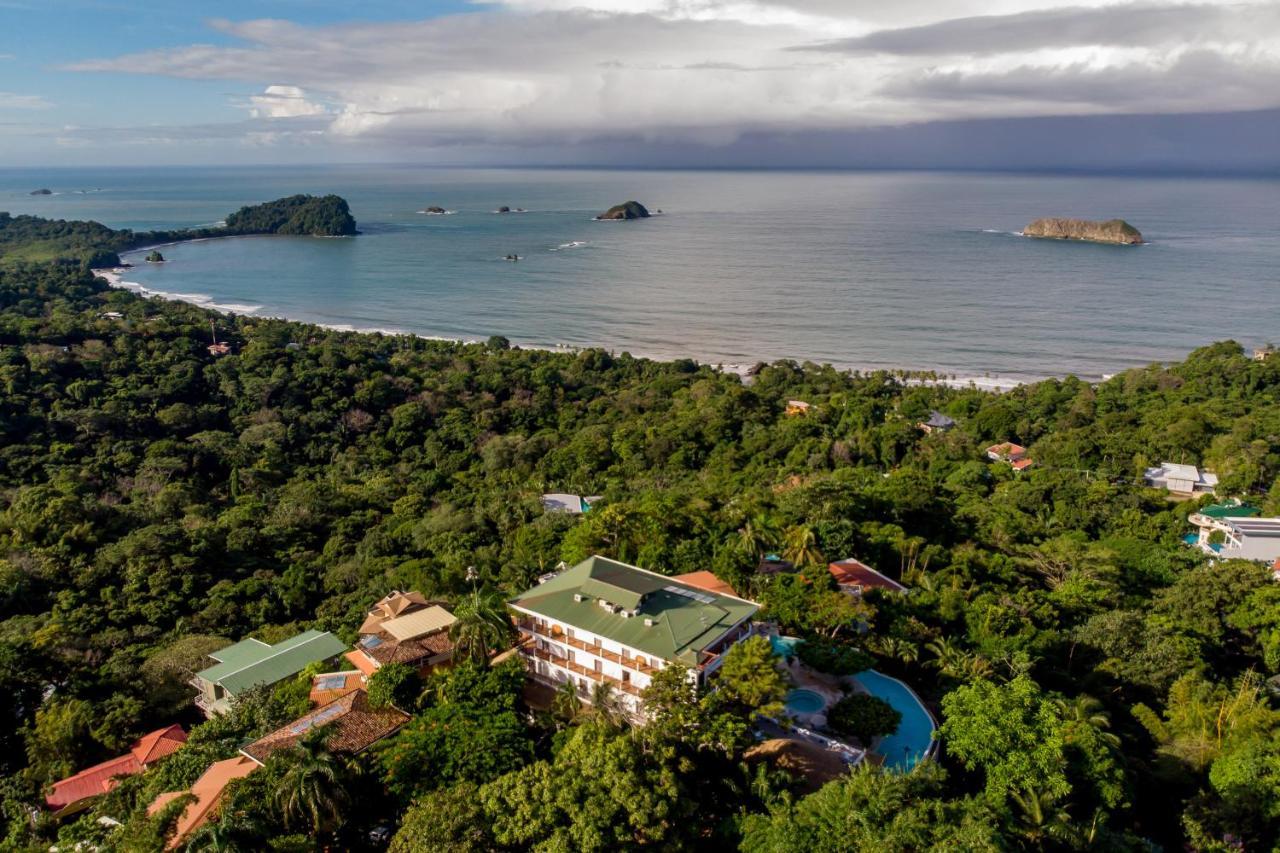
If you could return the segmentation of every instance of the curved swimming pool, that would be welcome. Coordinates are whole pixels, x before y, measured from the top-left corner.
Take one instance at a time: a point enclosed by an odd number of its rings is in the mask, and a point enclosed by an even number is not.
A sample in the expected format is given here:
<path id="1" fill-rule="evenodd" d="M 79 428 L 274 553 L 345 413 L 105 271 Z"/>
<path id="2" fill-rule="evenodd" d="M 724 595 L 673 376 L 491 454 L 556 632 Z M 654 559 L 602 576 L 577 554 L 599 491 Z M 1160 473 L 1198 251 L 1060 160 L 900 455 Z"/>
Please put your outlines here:
<path id="1" fill-rule="evenodd" d="M 815 691 L 805 688 L 797 688 L 789 691 L 785 698 L 785 706 L 788 712 L 795 714 L 813 714 L 819 712 L 826 706 L 827 702 L 823 696 Z"/>
<path id="2" fill-rule="evenodd" d="M 932 748 L 935 725 L 932 717 L 912 691 L 902 682 L 873 670 L 858 673 L 854 678 L 870 693 L 885 701 L 901 713 L 902 717 L 898 730 L 893 734 L 883 738 L 876 751 L 885 758 L 885 766 L 905 771 L 910 770 Z"/>

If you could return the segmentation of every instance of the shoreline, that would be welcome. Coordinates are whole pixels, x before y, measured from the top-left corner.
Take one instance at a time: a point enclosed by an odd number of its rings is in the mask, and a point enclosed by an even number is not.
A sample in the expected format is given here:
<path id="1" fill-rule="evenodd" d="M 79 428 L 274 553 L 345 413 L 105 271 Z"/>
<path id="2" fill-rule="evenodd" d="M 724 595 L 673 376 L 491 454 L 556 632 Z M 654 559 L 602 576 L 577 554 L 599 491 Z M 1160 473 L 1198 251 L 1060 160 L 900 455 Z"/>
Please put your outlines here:
<path id="1" fill-rule="evenodd" d="M 107 281 L 112 288 L 129 291 L 143 297 L 182 302 L 219 313 L 303 323 L 336 332 L 410 337 L 468 345 L 482 345 L 484 340 L 431 335 L 400 329 L 373 327 L 356 327 L 348 324 L 316 322 L 276 313 L 264 313 L 266 306 L 218 302 L 213 297 L 197 294 L 157 291 L 125 279 L 129 268 L 121 267 L 90 269 L 92 274 Z M 999 393 L 1049 379 L 1061 379 L 1065 376 L 1016 377 L 995 375 L 963 375 L 941 371 L 830 364 L 835 370 L 864 375 L 882 372 L 892 375 L 905 385 L 934 386 Z M 741 363 L 714 362 L 687 355 L 657 355 L 624 350 L 635 357 L 660 362 L 668 362 L 686 358 L 724 373 L 736 375 L 744 381 L 750 381 L 749 371 L 759 362 Z M 573 353 L 597 347 L 520 341 L 509 338 L 513 347 L 546 352 Z M 224 239 L 220 237 L 205 237 L 157 244 L 128 250 L 120 255 L 122 263 L 129 256 L 157 248 L 185 243 Z M 1108 375 L 1097 378 L 1080 377 L 1092 383 L 1108 379 Z M 618 351 L 602 344 L 601 348 L 617 356 Z"/>

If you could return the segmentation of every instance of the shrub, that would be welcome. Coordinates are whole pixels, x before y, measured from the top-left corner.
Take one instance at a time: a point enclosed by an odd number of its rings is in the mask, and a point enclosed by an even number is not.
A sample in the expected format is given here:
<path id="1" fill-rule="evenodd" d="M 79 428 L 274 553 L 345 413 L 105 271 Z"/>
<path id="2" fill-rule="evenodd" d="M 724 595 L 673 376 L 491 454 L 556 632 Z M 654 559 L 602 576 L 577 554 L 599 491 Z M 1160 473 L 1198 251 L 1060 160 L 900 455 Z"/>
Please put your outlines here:
<path id="1" fill-rule="evenodd" d="M 870 668 L 874 661 L 869 654 L 856 647 L 824 638 L 814 638 L 806 640 L 798 646 L 796 652 L 801 661 L 814 669 L 834 675 L 852 675 Z"/>
<path id="2" fill-rule="evenodd" d="M 878 736 L 891 734 L 896 731 L 901 721 L 902 714 L 883 700 L 873 696 L 855 693 L 846 696 L 829 709 L 827 716 L 827 726 L 840 734 L 857 737 L 865 743 Z"/>

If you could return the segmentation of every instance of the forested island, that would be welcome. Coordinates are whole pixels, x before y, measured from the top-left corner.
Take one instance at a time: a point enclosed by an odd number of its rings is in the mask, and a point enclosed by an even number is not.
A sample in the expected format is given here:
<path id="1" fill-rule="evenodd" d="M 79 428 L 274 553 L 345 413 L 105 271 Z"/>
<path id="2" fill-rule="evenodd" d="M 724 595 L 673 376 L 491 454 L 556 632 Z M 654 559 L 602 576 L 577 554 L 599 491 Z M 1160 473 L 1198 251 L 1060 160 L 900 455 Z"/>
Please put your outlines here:
<path id="1" fill-rule="evenodd" d="M 385 667 L 369 681 L 369 701 L 404 714 L 404 727 L 358 755 L 342 754 L 321 730 L 226 787 L 214 818 L 182 842 L 191 850 L 581 851 L 719 849 L 748 851 L 1264 850 L 1280 835 L 1280 719 L 1271 685 L 1280 669 L 1280 587 L 1257 562 L 1217 560 L 1183 543 L 1188 518 L 1212 498 L 1176 500 L 1143 484 L 1143 470 L 1165 459 L 1197 463 L 1218 472 L 1218 490 L 1280 515 L 1280 358 L 1249 359 L 1233 341 L 1201 348 L 1177 364 L 1131 369 L 1099 384 L 1053 378 L 1001 394 L 925 385 L 786 361 L 756 366 L 749 383 L 690 361 L 655 362 L 595 349 L 566 353 L 343 332 L 269 318 L 231 317 L 110 288 L 79 263 L 25 263 L 36 255 L 81 258 L 120 250 L 123 231 L 4 215 L 0 229 L 0 848 L 161 851 L 189 798 L 169 799 L 253 740 L 306 713 L 314 669 L 240 697 L 231 712 L 202 723 L 187 682 L 209 652 L 250 636 L 269 644 L 314 628 L 353 643 L 370 608 L 392 590 L 415 590 L 454 609 L 466 661 L 423 682 L 407 668 Z M 644 691 L 653 717 L 642 727 L 572 695 L 533 707 L 519 658 L 491 664 L 489 654 L 515 641 L 502 604 L 557 566 L 601 554 L 667 575 L 705 570 L 756 603 L 817 668 L 875 669 L 911 684 L 940 722 L 939 752 L 907 774 L 868 761 L 825 784 L 752 751 L 757 711 L 776 716 L 783 697 L 777 668 L 755 644 L 730 659 L 713 689 L 692 688 L 675 668 Z M 141 735 L 175 723 L 191 729 L 178 751 L 60 820 L 44 804 L 51 782 L 126 751 Z M 294 205 L 228 218 L 228 228 L 354 228 L 342 203 L 320 222 Z M 838 590 L 826 562 L 854 555 L 909 588 L 851 596 Z M 897 721 L 860 699 L 841 708 L 837 724 L 872 733 Z M 582 514 L 545 511 L 546 491 L 601 496 Z M 1008 463 L 1010 441 L 1036 462 L 1023 470 Z M 230 351 L 215 358 L 208 347 L 211 323 Z M 785 561 L 797 572 L 759 572 Z"/>
<path id="2" fill-rule="evenodd" d="M 349 236 L 358 233 L 347 202 L 338 195 L 313 196 L 300 194 L 257 205 L 243 207 L 228 216 L 225 225 L 199 228 L 137 232 L 126 229 L 115 230 L 96 222 L 53 220 L 27 215 L 12 216 L 0 211 L 0 263 L 54 261 L 77 263 L 94 268 L 119 265 L 119 253 L 152 245 L 217 237 L 261 235 Z"/>

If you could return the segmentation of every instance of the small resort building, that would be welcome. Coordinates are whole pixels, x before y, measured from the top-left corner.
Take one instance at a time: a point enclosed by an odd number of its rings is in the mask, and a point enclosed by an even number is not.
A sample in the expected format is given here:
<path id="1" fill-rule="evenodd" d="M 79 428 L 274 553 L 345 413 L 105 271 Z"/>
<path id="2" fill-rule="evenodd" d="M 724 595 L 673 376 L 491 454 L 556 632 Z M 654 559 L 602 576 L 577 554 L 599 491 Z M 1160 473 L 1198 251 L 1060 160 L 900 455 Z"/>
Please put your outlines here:
<path id="1" fill-rule="evenodd" d="M 1244 516 L 1229 516 L 1214 520 L 1199 513 L 1204 523 L 1200 528 L 1196 544 L 1207 553 L 1221 559 L 1242 559 L 1271 564 L 1280 559 L 1280 517 L 1259 518 Z M 1210 542 L 1213 532 L 1222 532 L 1222 541 L 1218 543 Z"/>
<path id="2" fill-rule="evenodd" d="M 749 636 L 758 605 L 735 596 L 711 591 L 647 570 L 595 555 L 559 573 L 509 601 L 524 641 L 519 649 L 532 679 L 553 688 L 569 681 L 582 701 L 589 703 L 595 684 L 612 684 L 625 710 L 635 719 L 644 719 L 640 695 L 655 673 L 671 665 L 687 666 L 690 679 L 700 684 L 718 669 L 730 647 Z"/>
<path id="3" fill-rule="evenodd" d="M 366 678 L 388 663 L 400 663 L 413 667 L 423 675 L 452 661 L 454 647 L 448 631 L 457 620 L 449 611 L 439 604 L 427 600 L 421 593 L 393 591 L 376 604 L 366 617 L 359 630 L 360 636 L 355 645 L 344 657 Z"/>
<path id="4" fill-rule="evenodd" d="M 1012 442 L 1005 442 L 988 447 L 985 452 L 989 460 L 1008 464 L 1016 471 L 1021 471 L 1034 465 L 1032 460 L 1028 458 L 1026 448 Z"/>
<path id="5" fill-rule="evenodd" d="M 736 597 L 737 593 L 731 585 L 719 578 L 711 572 L 703 570 L 673 576 L 672 579 L 684 584 L 715 593 Z"/>
<path id="6" fill-rule="evenodd" d="M 946 432 L 955 427 L 955 421 L 951 418 L 935 410 L 930 413 L 930 417 L 927 420 L 917 423 L 917 427 L 925 433 L 930 434 L 937 432 Z"/>
<path id="7" fill-rule="evenodd" d="M 248 775 L 259 767 L 257 763 L 242 755 L 215 762 L 186 790 L 161 793 L 148 807 L 148 815 L 154 816 L 175 800 L 188 794 L 196 798 L 186 806 L 176 823 L 174 833 L 167 844 L 167 849 L 176 849 L 182 845 L 189 835 L 215 816 L 224 792 L 233 781 Z"/>
<path id="8" fill-rule="evenodd" d="M 1146 469 L 1144 473 L 1144 482 L 1148 487 L 1166 490 L 1173 496 L 1186 497 L 1214 493 L 1218 483 L 1218 478 L 1213 472 L 1199 470 L 1196 466 L 1167 462 L 1162 462 L 1159 466 Z"/>
<path id="9" fill-rule="evenodd" d="M 249 638 L 209 655 L 217 664 L 196 674 L 191 683 L 198 691 L 194 703 L 208 716 L 227 713 L 236 697 L 256 687 L 275 684 L 300 672 L 308 665 L 337 656 L 347 647 L 329 632 L 310 630 L 271 646 L 255 638 Z"/>
<path id="10" fill-rule="evenodd" d="M 323 728 L 326 732 L 325 746 L 332 752 L 354 755 L 363 751 L 373 744 L 395 732 L 411 718 L 408 714 L 393 707 L 374 708 L 369 705 L 366 691 L 361 689 L 353 691 L 318 708 L 290 723 L 240 748 L 242 755 L 263 766 L 273 752 L 295 746 L 312 731 Z"/>
<path id="11" fill-rule="evenodd" d="M 800 400 L 788 400 L 786 406 L 784 414 L 791 417 L 798 416 L 807 415 L 812 407 L 810 403 Z"/>
<path id="12" fill-rule="evenodd" d="M 180 725 L 175 724 L 149 733 L 136 741 L 125 755 L 94 765 L 53 784 L 45 799 L 45 805 L 60 817 L 80 811 L 87 807 L 93 799 L 106 793 L 115 787 L 121 777 L 142 773 L 153 764 L 177 751 L 187 741 L 187 734 Z"/>
<path id="13" fill-rule="evenodd" d="M 831 575 L 841 590 L 852 595 L 861 596 L 867 589 L 881 589 L 889 592 L 904 593 L 908 591 L 907 587 L 854 558 L 847 558 L 829 563 L 828 568 Z"/>
<path id="14" fill-rule="evenodd" d="M 541 495 L 541 502 L 545 510 L 549 512 L 562 512 L 577 515 L 589 512 L 593 504 L 601 500 L 602 496 L 591 496 L 583 497 L 575 494 L 561 493 L 549 493 Z"/>

